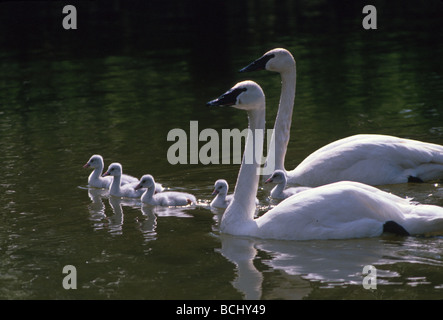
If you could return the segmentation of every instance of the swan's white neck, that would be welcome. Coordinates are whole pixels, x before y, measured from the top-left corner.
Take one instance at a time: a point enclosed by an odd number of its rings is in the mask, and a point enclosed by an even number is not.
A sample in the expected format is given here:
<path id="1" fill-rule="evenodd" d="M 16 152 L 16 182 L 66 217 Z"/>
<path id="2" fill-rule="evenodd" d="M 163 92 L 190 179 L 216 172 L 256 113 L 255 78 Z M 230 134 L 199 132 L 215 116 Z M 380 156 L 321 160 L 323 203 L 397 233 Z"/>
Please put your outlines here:
<path id="1" fill-rule="evenodd" d="M 274 127 L 273 137 L 271 140 L 270 146 L 268 146 L 267 165 L 271 167 L 270 171 L 279 170 L 285 170 L 284 165 L 285 156 L 290 135 L 290 131 L 296 90 L 296 67 L 294 63 L 294 66 L 285 70 L 286 71 L 281 72 L 282 83 L 282 87 L 278 111 Z M 274 164 L 274 168 L 272 168 L 272 164 Z"/>
<path id="2" fill-rule="evenodd" d="M 218 193 L 214 199 L 212 200 L 215 202 L 220 202 L 218 201 L 222 202 L 226 201 L 226 195 L 227 197 L 226 193 Z"/>
<path id="3" fill-rule="evenodd" d="M 148 200 L 152 200 L 153 196 L 155 193 L 155 184 L 151 187 L 147 188 L 145 192 L 143 194 L 141 198 L 141 201 L 145 203 L 149 203 L 150 201 Z"/>
<path id="4" fill-rule="evenodd" d="M 260 179 L 259 172 L 261 159 L 256 159 L 256 154 L 261 157 L 263 149 L 263 135 L 265 127 L 265 110 L 264 107 L 261 109 L 248 111 L 249 129 L 245 146 L 245 150 L 249 152 L 253 151 L 255 156 L 249 157 L 250 161 L 246 161 L 246 157 L 244 152 L 242 163 L 239 172 L 233 195 L 233 199 L 225 211 L 220 226 L 221 231 L 232 234 L 245 234 L 241 230 L 247 227 L 249 222 L 253 222 L 256 205 L 255 201 L 258 185 Z M 263 130 L 261 134 L 255 131 Z"/>
<path id="5" fill-rule="evenodd" d="M 270 194 L 271 196 L 271 197 L 280 195 L 284 190 L 286 185 L 286 183 L 280 183 L 278 184 L 272 189 Z"/>
<path id="6" fill-rule="evenodd" d="M 94 168 L 94 169 L 91 173 L 89 177 L 89 181 L 92 181 L 101 180 L 101 176 L 103 171 L 103 165 L 99 165 L 98 167 Z"/>
<path id="7" fill-rule="evenodd" d="M 113 180 L 111 185 L 110 188 L 110 194 L 118 194 L 120 190 L 121 180 L 121 175 L 115 175 L 114 177 L 113 175 Z"/>

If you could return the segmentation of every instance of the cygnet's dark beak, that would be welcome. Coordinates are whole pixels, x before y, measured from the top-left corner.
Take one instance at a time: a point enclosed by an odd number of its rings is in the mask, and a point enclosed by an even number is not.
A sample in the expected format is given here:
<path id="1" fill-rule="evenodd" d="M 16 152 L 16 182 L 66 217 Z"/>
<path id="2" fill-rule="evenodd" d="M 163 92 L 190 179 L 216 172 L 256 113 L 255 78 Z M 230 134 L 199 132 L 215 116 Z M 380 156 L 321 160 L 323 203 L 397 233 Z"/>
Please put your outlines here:
<path id="1" fill-rule="evenodd" d="M 83 164 L 83 168 L 89 168 L 90 166 L 89 162 L 88 164 L 87 162 L 84 166 Z"/>
<path id="2" fill-rule="evenodd" d="M 138 190 L 142 188 L 142 185 L 139 183 L 138 185 L 134 187 L 134 190 Z"/>
<path id="3" fill-rule="evenodd" d="M 102 174 L 102 178 L 103 177 L 110 175 L 108 171 L 106 171 L 106 172 Z"/>

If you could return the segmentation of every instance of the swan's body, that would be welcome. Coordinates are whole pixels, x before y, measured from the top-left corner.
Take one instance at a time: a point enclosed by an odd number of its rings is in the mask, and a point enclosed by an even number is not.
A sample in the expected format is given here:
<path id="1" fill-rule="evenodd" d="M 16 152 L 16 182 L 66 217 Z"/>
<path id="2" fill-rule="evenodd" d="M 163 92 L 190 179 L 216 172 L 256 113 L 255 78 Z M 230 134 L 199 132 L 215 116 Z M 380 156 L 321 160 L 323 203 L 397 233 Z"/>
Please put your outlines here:
<path id="1" fill-rule="evenodd" d="M 102 177 L 104 165 L 103 157 L 100 155 L 93 155 L 83 167 L 87 168 L 91 167 L 95 169 L 91 173 L 88 178 L 88 185 L 92 187 L 99 188 L 103 188 L 108 189 L 112 183 L 113 177 L 109 176 Z M 137 183 L 138 179 L 132 176 L 125 174 L 123 174 L 121 178 L 121 184 L 133 183 Z"/>
<path id="2" fill-rule="evenodd" d="M 272 189 L 270 193 L 270 197 L 274 199 L 285 199 L 293 195 L 311 188 L 309 187 L 294 187 L 285 189 L 287 182 L 286 173 L 282 170 L 276 170 L 271 176 L 271 177 L 266 180 L 265 183 L 272 183 L 277 185 Z"/>
<path id="3" fill-rule="evenodd" d="M 214 190 L 212 194 L 212 195 L 216 197 L 211 201 L 210 206 L 216 208 L 227 208 L 227 207 L 232 200 L 233 199 L 233 195 L 232 194 L 228 195 L 229 186 L 226 180 L 222 179 L 220 179 L 215 182 L 214 186 Z M 255 199 L 257 205 L 259 202 L 257 198 Z"/>
<path id="4" fill-rule="evenodd" d="M 109 165 L 109 166 L 106 172 L 101 176 L 105 177 L 108 176 L 112 176 L 113 180 L 109 189 L 110 195 L 118 197 L 140 198 L 145 190 L 142 189 L 138 190 L 134 190 L 134 186 L 139 183 L 137 182 L 135 183 L 121 184 L 122 171 L 122 167 L 120 163 L 113 163 Z"/>
<path id="5" fill-rule="evenodd" d="M 292 239 L 297 240 L 320 239 L 336 239 L 370 237 L 380 236 L 386 229 L 387 223 L 392 223 L 405 229 L 404 235 L 443 234 L 443 208 L 431 205 L 422 205 L 411 203 L 410 201 L 382 191 L 374 187 L 356 182 L 342 181 L 315 188 L 309 189 L 295 195 L 283 201 L 256 221 L 252 235 L 263 238 Z"/>
<path id="6" fill-rule="evenodd" d="M 443 146 L 429 143 L 383 135 L 356 135 L 336 141 L 316 151 L 309 156 L 293 170 L 287 172 L 288 184 L 295 184 L 313 187 L 344 180 L 356 181 L 371 185 L 378 185 L 417 182 L 438 179 L 443 177 Z M 295 94 L 296 78 L 296 64 L 291 54 L 286 49 L 273 49 L 240 71 L 268 70 L 280 73 L 282 80 L 282 87 L 279 107 L 274 128 L 274 137 L 268 151 L 267 165 L 276 170 L 285 170 L 284 163 L 290 131 Z"/>
<path id="7" fill-rule="evenodd" d="M 303 191 L 286 199 L 269 211 L 254 220 L 255 205 L 254 200 L 258 188 L 259 178 L 257 171 L 260 167 L 259 163 L 254 159 L 253 163 L 247 163 L 244 156 L 240 169 L 233 199 L 225 211 L 220 224 L 220 232 L 241 236 L 249 236 L 269 239 L 292 240 L 323 239 L 339 239 L 380 236 L 384 231 L 394 232 L 402 235 L 443 233 L 443 208 L 430 205 L 416 205 L 407 200 L 385 192 L 373 187 L 356 182 L 343 181 Z M 265 119 L 265 101 L 263 93 L 258 85 L 250 81 L 245 81 L 238 84 L 220 98 L 207 103 L 211 105 L 232 106 L 248 111 L 250 129 L 246 142 L 245 150 L 258 149 L 253 151 L 258 155 L 262 151 L 263 141 L 253 141 L 260 138 L 255 135 L 256 130 L 264 129 Z"/>
<path id="8" fill-rule="evenodd" d="M 155 182 L 153 176 L 148 174 L 143 176 L 140 180 L 139 184 L 133 189 L 137 190 L 145 190 L 141 197 L 141 201 L 147 204 L 159 206 L 184 206 L 192 204 L 196 204 L 197 201 L 195 196 L 191 194 L 183 192 L 169 191 L 164 192 L 155 194 Z"/>
<path id="9" fill-rule="evenodd" d="M 343 180 L 349 180 L 356 181 L 371 185 L 379 185 L 428 181 L 443 177 L 443 146 L 409 139 L 404 139 L 391 136 L 372 134 L 361 134 L 348 137 L 329 144 L 312 153 L 293 170 L 288 172 L 288 182 L 313 187 Z"/>

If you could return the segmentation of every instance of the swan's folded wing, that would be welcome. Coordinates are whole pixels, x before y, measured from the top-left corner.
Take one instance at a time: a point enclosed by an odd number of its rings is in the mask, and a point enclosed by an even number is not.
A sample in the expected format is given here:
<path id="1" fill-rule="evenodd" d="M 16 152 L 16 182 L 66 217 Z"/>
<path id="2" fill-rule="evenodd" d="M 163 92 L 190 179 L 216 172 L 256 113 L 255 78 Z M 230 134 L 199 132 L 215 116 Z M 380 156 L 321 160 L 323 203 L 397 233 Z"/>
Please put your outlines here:
<path id="1" fill-rule="evenodd" d="M 295 240 L 324 239 L 340 239 L 379 236 L 383 230 L 383 224 L 387 221 L 395 221 L 401 225 L 405 212 L 409 212 L 413 206 L 409 201 L 379 190 L 375 192 L 375 188 L 368 186 L 361 188 L 361 184 L 353 182 L 340 182 L 303 191 L 287 199 L 256 220 L 258 228 L 258 236 L 265 238 L 290 239 Z"/>
<path id="2" fill-rule="evenodd" d="M 296 176 L 300 184 L 315 186 L 342 180 L 352 180 L 374 185 L 407 182 L 409 177 L 416 177 L 426 181 L 443 175 L 443 146 L 418 141 L 379 135 L 357 135 L 334 142 L 316 151 L 310 155 L 294 170 L 287 175 L 292 184 Z"/>

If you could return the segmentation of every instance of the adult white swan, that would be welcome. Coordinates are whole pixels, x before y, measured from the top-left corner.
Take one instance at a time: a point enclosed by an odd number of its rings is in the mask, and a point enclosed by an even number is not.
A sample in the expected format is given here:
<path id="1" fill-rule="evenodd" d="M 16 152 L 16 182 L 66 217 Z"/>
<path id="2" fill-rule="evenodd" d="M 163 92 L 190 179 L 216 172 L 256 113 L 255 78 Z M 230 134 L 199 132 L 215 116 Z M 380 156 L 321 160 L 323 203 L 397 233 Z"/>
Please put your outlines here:
<path id="1" fill-rule="evenodd" d="M 244 153 L 232 200 L 226 209 L 220 223 L 220 232 L 241 236 L 249 236 L 270 239 L 293 240 L 322 239 L 337 239 L 380 236 L 383 232 L 393 232 L 404 235 L 436 233 L 443 233 L 443 208 L 431 205 L 415 205 L 407 200 L 366 185 L 355 182 L 344 181 L 306 190 L 284 200 L 278 205 L 260 217 L 254 219 L 255 201 L 259 180 L 260 165 L 254 156 L 252 162 L 247 162 Z M 257 130 L 265 130 L 265 98 L 262 89 L 255 82 L 245 81 L 239 83 L 220 97 L 207 103 L 210 106 L 230 106 L 248 111 L 249 129 L 245 149 L 250 153 L 252 149 L 255 154 L 261 154 L 263 147 L 263 134 L 257 134 Z"/>
<path id="2" fill-rule="evenodd" d="M 344 180 L 356 181 L 371 185 L 398 184 L 396 183 L 418 182 L 443 178 L 443 146 L 430 143 L 384 135 L 372 134 L 359 134 L 335 141 L 317 150 L 310 155 L 293 170 L 287 172 L 288 183 L 313 187 Z M 267 70 L 280 73 L 282 81 L 282 87 L 280 101 L 274 129 L 275 144 L 271 144 L 267 160 L 268 165 L 275 165 L 274 169 L 285 170 L 284 163 L 290 131 L 295 94 L 296 78 L 296 63 L 290 52 L 285 49 L 278 48 L 269 51 L 246 67 L 239 71 L 243 72 L 261 70 Z"/>
<path id="3" fill-rule="evenodd" d="M 196 204 L 197 201 L 195 196 L 191 194 L 183 192 L 172 191 L 168 191 L 156 194 L 155 193 L 155 181 L 152 175 L 148 174 L 142 176 L 138 185 L 134 187 L 135 191 L 141 190 L 145 190 L 141 197 L 141 201 L 146 204 L 164 206 L 184 206 L 192 204 Z"/>
<path id="4" fill-rule="evenodd" d="M 95 169 L 91 173 L 88 178 L 88 185 L 92 187 L 99 188 L 104 188 L 108 189 L 113 179 L 112 176 L 108 176 L 102 177 L 104 165 L 103 156 L 96 154 L 91 156 L 87 163 L 82 168 L 87 168 L 91 167 Z M 138 179 L 132 176 L 125 174 L 121 175 L 121 184 L 133 183 L 137 183 Z"/>

